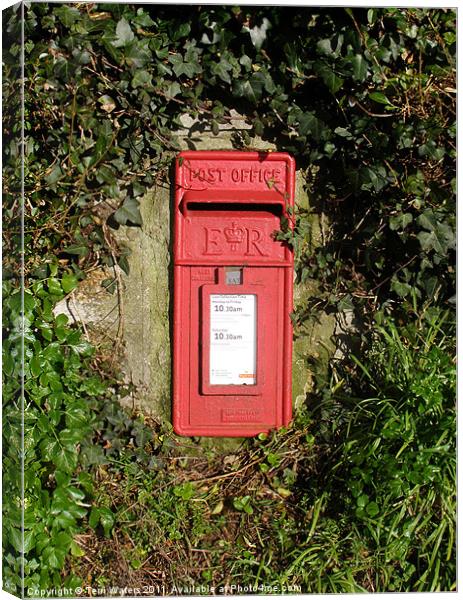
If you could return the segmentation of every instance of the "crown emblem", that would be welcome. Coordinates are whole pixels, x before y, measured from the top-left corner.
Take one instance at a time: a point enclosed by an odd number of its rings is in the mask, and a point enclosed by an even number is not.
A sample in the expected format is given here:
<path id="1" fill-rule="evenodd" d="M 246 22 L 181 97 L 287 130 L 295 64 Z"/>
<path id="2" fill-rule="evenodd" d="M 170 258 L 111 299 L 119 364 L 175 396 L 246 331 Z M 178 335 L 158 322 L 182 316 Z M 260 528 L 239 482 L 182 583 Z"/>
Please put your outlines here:
<path id="1" fill-rule="evenodd" d="M 237 225 L 236 222 L 232 222 L 232 226 L 224 229 L 225 238 L 227 242 L 231 244 L 231 250 L 235 252 L 239 244 L 243 241 L 245 234 L 245 230 Z"/>

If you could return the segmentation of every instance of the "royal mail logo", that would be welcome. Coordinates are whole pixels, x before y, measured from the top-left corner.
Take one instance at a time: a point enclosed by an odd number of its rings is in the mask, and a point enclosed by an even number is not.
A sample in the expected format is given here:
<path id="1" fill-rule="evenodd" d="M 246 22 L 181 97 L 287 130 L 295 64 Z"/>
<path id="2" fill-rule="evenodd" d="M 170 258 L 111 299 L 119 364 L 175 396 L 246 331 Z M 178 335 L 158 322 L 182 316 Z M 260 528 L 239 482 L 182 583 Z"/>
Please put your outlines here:
<path id="1" fill-rule="evenodd" d="M 212 255 L 219 256 L 230 251 L 243 254 L 247 256 L 270 256 L 266 248 L 266 241 L 263 232 L 259 229 L 252 227 L 245 227 L 239 226 L 235 221 L 230 224 L 222 228 L 216 227 L 204 227 L 204 255 Z"/>
<path id="2" fill-rule="evenodd" d="M 260 422 L 262 418 L 262 411 L 258 409 L 248 408 L 228 408 L 222 410 L 222 422 L 238 423 L 241 422 Z"/>
<path id="3" fill-rule="evenodd" d="M 226 241 L 231 245 L 231 250 L 235 252 L 238 247 L 243 241 L 246 234 L 245 229 L 239 226 L 234 222 L 233 222 L 231 227 L 224 228 L 224 233 Z"/>

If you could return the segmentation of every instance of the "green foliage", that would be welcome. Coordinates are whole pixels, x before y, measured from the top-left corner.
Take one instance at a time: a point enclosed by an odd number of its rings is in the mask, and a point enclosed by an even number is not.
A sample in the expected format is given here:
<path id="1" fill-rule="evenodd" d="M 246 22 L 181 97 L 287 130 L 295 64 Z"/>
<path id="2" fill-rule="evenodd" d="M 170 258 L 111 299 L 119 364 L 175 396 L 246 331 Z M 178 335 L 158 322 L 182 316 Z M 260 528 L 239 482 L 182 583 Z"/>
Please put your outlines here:
<path id="1" fill-rule="evenodd" d="M 109 537 L 110 532 L 114 524 L 114 516 L 112 512 L 109 508 L 105 507 L 98 507 L 94 506 L 91 511 L 89 518 L 89 525 L 93 528 L 97 528 L 97 526 L 101 524 L 105 536 Z"/>
<path id="2" fill-rule="evenodd" d="M 326 519 L 339 519 L 345 532 L 347 519 L 349 528 L 364 545 L 365 561 L 382 567 L 374 572 L 373 589 L 393 591 L 441 591 L 455 589 L 455 516 L 456 512 L 455 481 L 456 476 L 455 421 L 456 376 L 454 358 L 454 325 L 448 313 L 430 308 L 419 316 L 410 314 L 408 324 L 399 327 L 391 318 L 382 318 L 373 335 L 370 348 L 362 361 L 355 359 L 357 367 L 338 371 L 338 383 L 329 394 L 327 390 L 316 415 L 326 423 L 324 435 L 319 440 L 325 449 L 325 468 L 321 469 L 318 494 L 323 500 L 324 520 L 320 523 L 321 535 L 326 527 Z M 302 572 L 307 566 L 305 557 L 299 564 L 300 578 L 311 577 Z"/>
<path id="3" fill-rule="evenodd" d="M 4 504 L 4 548 L 6 557 L 5 580 L 9 591 L 21 589 L 21 560 L 13 558 L 16 553 L 24 553 L 25 586 L 44 588 L 60 582 L 65 558 L 73 544 L 73 537 L 88 509 L 87 495 L 80 482 L 77 469 L 80 445 L 92 437 L 93 401 L 105 392 L 106 385 L 91 372 L 90 365 L 93 349 L 77 330 L 69 327 L 65 315 L 53 316 L 53 305 L 64 296 L 64 290 L 71 290 L 77 283 L 69 273 L 57 278 L 55 269 L 55 275 L 34 283 L 31 289 L 24 290 L 23 302 L 19 290 L 15 291 L 8 282 L 4 283 L 4 329 L 5 337 L 3 346 L 4 448 L 4 493 L 9 495 Z M 21 490 L 24 494 L 24 537 L 21 532 Z M 24 468 L 24 481 L 20 482 L 20 473 Z M 23 396 L 21 390 L 22 377 L 24 381 Z M 22 369 L 22 352 L 24 356 L 24 369 Z M 21 464 L 22 447 L 25 453 Z M 24 409 L 24 424 L 21 416 Z"/>
<path id="4" fill-rule="evenodd" d="M 309 100 L 310 110 L 288 118 L 297 130 L 295 142 L 303 135 L 309 160 L 308 185 L 315 211 L 328 214 L 333 224 L 327 242 L 314 251 L 310 244 L 300 252 L 299 276 L 302 281 L 311 277 L 323 282 L 322 301 L 335 307 L 343 298 L 358 308 L 368 299 L 389 303 L 416 295 L 423 305 L 430 300 L 453 301 L 455 248 L 455 116 L 453 100 L 454 44 L 447 45 L 444 39 L 453 39 L 454 14 L 444 11 L 382 9 L 370 11 L 346 9 L 342 18 L 341 11 L 321 13 L 312 19 L 320 28 L 312 34 L 325 37 L 316 43 L 318 58 L 312 65 L 332 94 L 327 96 L 317 78 L 309 75 L 316 100 Z M 304 230 L 308 214 L 299 215 L 299 246 L 308 241 Z M 297 53 L 298 69 L 301 74 L 304 52 Z M 323 72 L 316 64 L 323 61 Z M 295 143 L 294 150 L 299 155 L 299 148 Z"/>
<path id="5" fill-rule="evenodd" d="M 56 264 L 47 266 L 51 275 L 43 280 L 36 280 L 29 289 L 25 289 L 23 302 L 19 290 L 14 289 L 11 282 L 4 282 L 3 402 L 4 494 L 4 578 L 6 589 L 13 593 L 22 589 L 43 590 L 65 584 L 71 587 L 79 583 L 73 575 L 63 580 L 62 573 L 67 555 L 81 556 L 83 551 L 75 540 L 76 534 L 82 531 L 87 518 L 89 526 L 109 537 L 114 523 L 114 516 L 110 508 L 95 498 L 95 483 L 88 471 L 94 465 L 110 464 L 124 444 L 131 442 L 133 465 L 138 469 L 140 464 L 156 465 L 151 451 L 159 446 L 152 442 L 153 434 L 140 419 L 135 419 L 123 411 L 109 388 L 109 382 L 96 375 L 91 365 L 95 350 L 85 339 L 81 331 L 69 326 L 67 315 L 53 315 L 53 306 L 75 287 L 77 281 L 72 274 L 66 273 L 59 277 Z M 22 494 L 24 494 L 24 535 L 22 535 Z M 24 396 L 20 391 L 24 376 Z M 24 371 L 21 357 L 24 351 Z M 24 567 L 24 580 L 20 577 Z M 21 482 L 21 470 L 25 478 Z"/>
<path id="6" fill-rule="evenodd" d="M 253 514 L 253 509 L 251 501 L 251 496 L 247 495 L 242 497 L 237 497 L 233 499 L 233 504 L 234 508 L 238 511 L 242 511 L 248 514 Z"/>

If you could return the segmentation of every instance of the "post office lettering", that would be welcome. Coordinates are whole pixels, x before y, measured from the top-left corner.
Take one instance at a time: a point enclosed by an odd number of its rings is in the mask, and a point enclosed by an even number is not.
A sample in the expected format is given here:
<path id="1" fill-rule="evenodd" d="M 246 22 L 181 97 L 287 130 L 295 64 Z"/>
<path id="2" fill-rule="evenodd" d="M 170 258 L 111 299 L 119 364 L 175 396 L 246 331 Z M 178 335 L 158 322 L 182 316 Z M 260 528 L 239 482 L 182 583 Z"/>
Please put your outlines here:
<path id="1" fill-rule="evenodd" d="M 216 167 L 212 168 L 204 168 L 192 169 L 190 172 L 190 182 L 198 181 L 208 183 L 210 184 L 221 183 L 223 180 L 224 169 Z"/>
<path id="2" fill-rule="evenodd" d="M 243 168 L 239 169 L 231 169 L 231 178 L 234 183 L 276 183 L 280 181 L 281 177 L 281 173 L 279 169 L 264 168 L 260 169 L 250 168 Z"/>

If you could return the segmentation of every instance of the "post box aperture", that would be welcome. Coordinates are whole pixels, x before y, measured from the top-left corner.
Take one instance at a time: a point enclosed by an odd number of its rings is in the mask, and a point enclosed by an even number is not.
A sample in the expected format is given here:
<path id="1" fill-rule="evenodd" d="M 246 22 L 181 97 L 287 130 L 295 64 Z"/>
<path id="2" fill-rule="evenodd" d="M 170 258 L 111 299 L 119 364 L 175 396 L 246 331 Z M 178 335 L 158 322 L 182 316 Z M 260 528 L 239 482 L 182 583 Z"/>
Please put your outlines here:
<path id="1" fill-rule="evenodd" d="M 291 417 L 291 369 L 292 335 L 291 321 L 293 277 L 293 255 L 291 246 L 275 238 L 283 219 L 291 225 L 291 208 L 294 202 L 294 159 L 285 153 L 188 151 L 177 156 L 174 224 L 173 423 L 177 434 L 193 436 L 251 436 L 288 423 Z"/>

